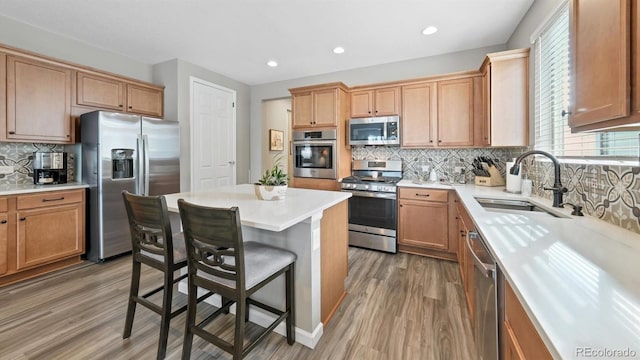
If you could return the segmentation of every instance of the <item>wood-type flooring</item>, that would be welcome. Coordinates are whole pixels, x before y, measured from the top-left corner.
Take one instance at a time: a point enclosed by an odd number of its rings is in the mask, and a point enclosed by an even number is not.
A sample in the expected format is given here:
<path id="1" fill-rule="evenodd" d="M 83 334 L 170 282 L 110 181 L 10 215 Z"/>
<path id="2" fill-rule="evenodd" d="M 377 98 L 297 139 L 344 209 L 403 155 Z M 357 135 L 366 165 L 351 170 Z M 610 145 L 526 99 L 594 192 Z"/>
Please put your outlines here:
<path id="1" fill-rule="evenodd" d="M 272 332 L 246 359 L 332 359 L 392 359 L 441 360 L 476 359 L 469 316 L 456 263 L 407 254 L 388 254 L 356 248 L 349 248 L 349 273 L 346 283 L 347 295 L 313 351 L 297 343 L 289 347 L 284 337 Z M 159 332 L 160 316 L 138 305 L 131 339 L 122 340 L 130 276 L 131 261 L 129 255 L 100 264 L 87 263 L 36 279 L 0 288 L 0 359 L 155 359 Z M 181 359 L 184 313 L 172 320 L 167 351 L 167 359 Z M 231 359 L 231 356 L 195 336 L 191 359 Z M 160 272 L 144 267 L 141 290 L 151 288 L 161 280 Z M 211 323 L 212 329 L 227 327 L 223 334 L 232 339 L 233 315 L 227 315 Z M 248 324 L 248 338 L 260 328 L 256 325 Z M 186 296 L 178 293 L 176 304 L 185 304 Z M 199 317 L 214 307 L 203 305 Z"/>

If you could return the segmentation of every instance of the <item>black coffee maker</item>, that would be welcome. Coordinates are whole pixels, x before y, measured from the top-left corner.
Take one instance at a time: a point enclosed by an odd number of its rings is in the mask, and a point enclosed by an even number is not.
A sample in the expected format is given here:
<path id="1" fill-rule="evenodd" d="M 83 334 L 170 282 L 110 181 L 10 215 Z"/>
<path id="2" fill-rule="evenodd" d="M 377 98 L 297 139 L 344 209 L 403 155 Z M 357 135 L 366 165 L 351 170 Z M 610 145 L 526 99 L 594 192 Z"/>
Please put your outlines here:
<path id="1" fill-rule="evenodd" d="M 67 152 L 33 152 L 33 164 L 34 172 L 33 170 L 34 184 L 38 185 L 61 184 L 67 183 Z"/>

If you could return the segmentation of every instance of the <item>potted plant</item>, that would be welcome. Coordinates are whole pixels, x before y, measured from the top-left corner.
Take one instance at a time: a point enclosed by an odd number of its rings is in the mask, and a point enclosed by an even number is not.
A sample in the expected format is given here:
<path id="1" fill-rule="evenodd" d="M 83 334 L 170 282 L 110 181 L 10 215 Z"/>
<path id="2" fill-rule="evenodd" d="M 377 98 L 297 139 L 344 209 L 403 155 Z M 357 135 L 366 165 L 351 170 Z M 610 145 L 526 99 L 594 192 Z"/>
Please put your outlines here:
<path id="1" fill-rule="evenodd" d="M 288 186 L 288 175 L 282 170 L 280 161 L 281 157 L 277 155 L 274 159 L 274 163 L 273 167 L 265 171 L 264 175 L 254 185 L 255 194 L 259 200 L 281 200 L 285 198 L 286 193 Z"/>

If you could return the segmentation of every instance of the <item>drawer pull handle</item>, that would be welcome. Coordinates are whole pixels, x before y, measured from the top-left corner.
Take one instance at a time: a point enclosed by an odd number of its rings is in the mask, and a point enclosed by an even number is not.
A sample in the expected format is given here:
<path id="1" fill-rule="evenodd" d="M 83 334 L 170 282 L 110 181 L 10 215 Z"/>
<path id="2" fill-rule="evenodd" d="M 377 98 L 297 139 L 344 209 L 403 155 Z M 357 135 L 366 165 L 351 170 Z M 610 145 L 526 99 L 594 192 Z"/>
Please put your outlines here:
<path id="1" fill-rule="evenodd" d="M 429 194 L 422 194 L 416 193 L 416 197 L 417 196 L 429 197 L 431 195 Z"/>
<path id="2" fill-rule="evenodd" d="M 23 221 L 27 220 L 26 219 L 26 217 L 22 217 L 18 220 Z"/>
<path id="3" fill-rule="evenodd" d="M 7 222 L 7 220 L 2 220 L 1 222 L 0 220 L 0 224 L 6 224 Z"/>
<path id="4" fill-rule="evenodd" d="M 42 199 L 42 203 L 43 202 L 60 201 L 66 199 L 63 197 L 59 197 L 61 198 L 47 199 Z"/>

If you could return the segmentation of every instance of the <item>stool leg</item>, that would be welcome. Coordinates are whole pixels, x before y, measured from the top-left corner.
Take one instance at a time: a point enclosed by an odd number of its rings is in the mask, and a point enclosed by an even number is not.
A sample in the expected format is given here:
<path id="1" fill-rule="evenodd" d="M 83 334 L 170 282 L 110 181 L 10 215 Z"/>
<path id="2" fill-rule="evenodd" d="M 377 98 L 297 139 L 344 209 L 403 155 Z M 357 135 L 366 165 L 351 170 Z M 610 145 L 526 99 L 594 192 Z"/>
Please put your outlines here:
<path id="1" fill-rule="evenodd" d="M 223 296 L 221 296 L 221 307 L 223 307 L 223 314 L 229 314 L 230 312 L 229 306 L 225 307 L 225 302 L 228 300 Z"/>
<path id="2" fill-rule="evenodd" d="M 141 263 L 133 259 L 132 266 L 132 273 L 129 297 L 123 337 L 123 339 L 129 338 L 131 334 L 132 328 L 135 312 L 136 306 L 136 302 L 134 299 L 138 296 L 140 280 L 141 267 Z"/>
<path id="3" fill-rule="evenodd" d="M 245 318 L 244 316 L 245 322 L 247 322 L 249 321 L 249 299 L 247 296 L 245 303 Z"/>
<path id="4" fill-rule="evenodd" d="M 185 322 L 185 332 L 183 344 L 182 360 L 190 360 L 191 352 L 193 337 L 192 327 L 195 326 L 195 321 L 197 308 L 197 286 L 194 286 L 190 276 L 189 275 L 188 284 L 188 299 L 187 314 Z"/>
<path id="5" fill-rule="evenodd" d="M 173 272 L 169 269 L 165 267 L 164 286 L 164 292 L 162 308 L 160 331 L 160 336 L 158 346 L 157 359 L 163 359 L 165 358 L 168 336 L 171 315 L 172 305 L 173 276 Z"/>
<path id="6" fill-rule="evenodd" d="M 286 309 L 289 313 L 286 319 L 286 324 L 287 344 L 292 345 L 295 341 L 295 263 L 291 263 L 289 267 L 285 274 L 286 280 Z"/>
<path id="7" fill-rule="evenodd" d="M 238 360 L 242 359 L 242 355 L 243 351 L 244 343 L 245 312 L 246 300 L 241 298 L 236 303 L 235 333 L 234 336 L 234 348 L 233 359 Z"/>

